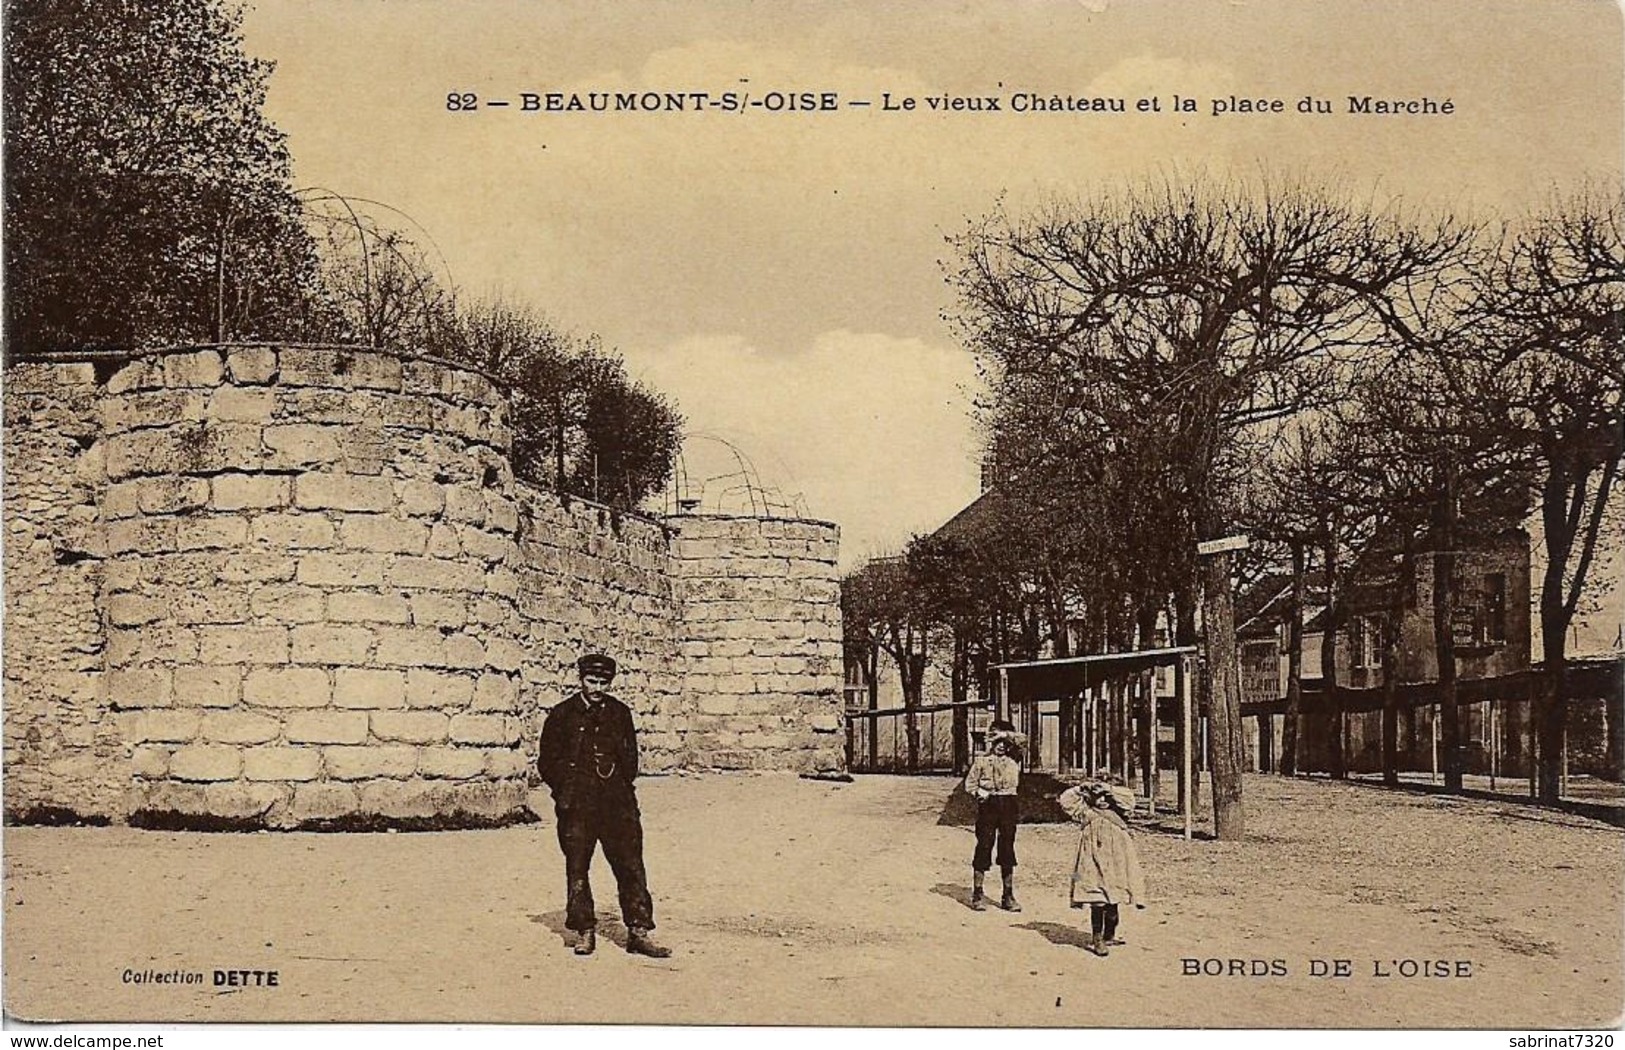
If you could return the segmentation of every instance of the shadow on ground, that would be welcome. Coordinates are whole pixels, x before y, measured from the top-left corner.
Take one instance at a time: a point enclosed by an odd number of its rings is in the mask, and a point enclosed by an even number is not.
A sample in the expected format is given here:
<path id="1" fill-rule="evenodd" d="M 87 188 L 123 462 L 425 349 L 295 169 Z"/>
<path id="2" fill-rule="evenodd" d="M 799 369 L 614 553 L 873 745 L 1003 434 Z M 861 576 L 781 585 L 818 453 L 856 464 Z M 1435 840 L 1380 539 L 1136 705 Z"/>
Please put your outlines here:
<path id="1" fill-rule="evenodd" d="M 931 892 L 950 899 L 968 909 L 972 910 L 971 905 L 971 890 L 969 886 L 956 883 L 938 883 L 932 887 Z"/>
<path id="2" fill-rule="evenodd" d="M 562 944 L 566 947 L 573 947 L 576 942 L 576 934 L 566 927 L 566 913 L 563 909 L 527 916 L 531 922 L 545 926 L 559 937 Z M 624 950 L 626 946 L 627 935 L 625 926 L 614 916 L 600 912 L 597 916 L 597 932 L 601 938 L 605 939 Z"/>
<path id="3" fill-rule="evenodd" d="M 1031 921 L 1017 925 L 1013 928 L 1033 931 L 1039 933 L 1052 944 L 1082 948 L 1089 942 L 1089 930 L 1059 923 L 1043 921 Z"/>

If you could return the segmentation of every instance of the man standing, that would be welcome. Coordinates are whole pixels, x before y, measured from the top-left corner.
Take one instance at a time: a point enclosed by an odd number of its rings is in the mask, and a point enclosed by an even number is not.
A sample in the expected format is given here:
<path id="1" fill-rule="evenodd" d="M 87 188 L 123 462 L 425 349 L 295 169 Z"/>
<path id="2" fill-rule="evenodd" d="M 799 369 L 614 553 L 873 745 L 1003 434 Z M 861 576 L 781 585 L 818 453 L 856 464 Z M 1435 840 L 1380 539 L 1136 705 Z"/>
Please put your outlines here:
<path id="1" fill-rule="evenodd" d="M 587 956 L 596 949 L 596 913 L 589 880 L 590 864 L 599 842 L 616 879 L 622 917 L 628 931 L 627 951 L 655 958 L 669 957 L 671 951 L 649 939 L 655 925 L 642 854 L 642 827 L 633 783 L 638 770 L 638 746 L 629 708 L 606 691 L 616 674 L 616 661 L 604 654 L 591 654 L 577 660 L 581 688 L 554 708 L 544 720 L 539 746 L 538 770 L 554 796 L 559 842 L 565 858 L 567 882 L 567 928 L 576 933 L 575 955 Z"/>

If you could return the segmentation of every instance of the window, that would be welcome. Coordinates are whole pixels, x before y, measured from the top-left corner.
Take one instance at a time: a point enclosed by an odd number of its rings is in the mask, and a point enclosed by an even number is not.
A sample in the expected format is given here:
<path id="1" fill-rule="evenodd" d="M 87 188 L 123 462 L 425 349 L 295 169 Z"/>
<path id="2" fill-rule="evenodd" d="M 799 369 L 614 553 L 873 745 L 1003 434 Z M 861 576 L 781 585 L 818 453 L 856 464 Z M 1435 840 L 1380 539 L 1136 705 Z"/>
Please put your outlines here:
<path id="1" fill-rule="evenodd" d="M 1380 625 L 1372 618 L 1359 616 L 1353 618 L 1350 623 L 1351 654 L 1354 667 L 1360 669 L 1377 668 L 1380 664 Z"/>
<path id="2" fill-rule="evenodd" d="M 1506 612 L 1506 575 L 1499 573 L 1484 575 L 1483 580 L 1480 625 L 1480 636 L 1482 640 L 1494 644 L 1504 643 L 1507 637 Z"/>

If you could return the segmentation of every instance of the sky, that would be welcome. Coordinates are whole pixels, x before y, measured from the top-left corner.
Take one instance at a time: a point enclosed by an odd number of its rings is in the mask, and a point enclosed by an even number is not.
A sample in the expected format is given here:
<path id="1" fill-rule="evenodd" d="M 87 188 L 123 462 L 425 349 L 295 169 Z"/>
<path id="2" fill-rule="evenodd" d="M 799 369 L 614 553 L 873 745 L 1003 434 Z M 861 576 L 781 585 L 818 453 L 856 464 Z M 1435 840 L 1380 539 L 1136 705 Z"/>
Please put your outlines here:
<path id="1" fill-rule="evenodd" d="M 711 509 L 748 509 L 753 494 L 729 476 L 747 462 L 774 507 L 840 524 L 845 568 L 937 527 L 978 494 L 977 368 L 951 326 L 953 237 L 999 206 L 1013 212 L 1096 195 L 1147 177 L 1306 178 L 1384 204 L 1486 217 L 1534 207 L 1583 176 L 1616 173 L 1622 158 L 1621 13 L 1611 0 L 1231 2 L 1227 0 L 997 0 L 920 3 L 655 2 L 604 10 L 597 3 L 526 0 L 257 0 L 244 22 L 248 52 L 275 61 L 267 111 L 288 137 L 297 183 L 387 203 L 419 224 L 463 295 L 500 295 L 532 304 L 568 330 L 596 333 L 623 355 L 632 374 L 673 399 L 688 422 L 681 477 Z M 838 111 L 523 113 L 522 92 L 739 92 L 758 102 L 833 91 Z M 1011 112 L 1015 95 L 1125 98 L 1130 113 Z M 1452 101 L 1451 115 L 1350 115 L 1348 95 Z M 932 110 L 926 99 L 942 95 L 1000 99 L 998 112 Z M 1286 113 L 1213 113 L 1214 100 L 1281 99 Z M 447 95 L 467 93 L 516 105 L 448 112 Z M 1297 114 L 1306 94 L 1331 101 L 1332 115 Z M 1172 112 L 1174 94 L 1199 101 L 1197 113 Z M 1135 111 L 1139 98 L 1156 98 L 1157 112 Z"/>

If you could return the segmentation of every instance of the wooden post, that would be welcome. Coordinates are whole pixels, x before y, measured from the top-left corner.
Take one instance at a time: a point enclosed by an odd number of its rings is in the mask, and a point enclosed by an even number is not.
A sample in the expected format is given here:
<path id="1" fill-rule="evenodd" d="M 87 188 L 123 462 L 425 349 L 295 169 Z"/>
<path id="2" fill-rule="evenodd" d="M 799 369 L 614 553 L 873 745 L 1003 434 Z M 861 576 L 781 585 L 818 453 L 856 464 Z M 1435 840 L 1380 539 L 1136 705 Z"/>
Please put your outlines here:
<path id="1" fill-rule="evenodd" d="M 1431 714 L 1430 720 L 1431 732 L 1431 762 L 1432 768 L 1430 782 L 1437 785 L 1439 777 L 1439 713 L 1436 708 Z"/>
<path id="2" fill-rule="evenodd" d="M 1009 708 L 1009 679 L 1008 668 L 1000 667 L 998 671 L 995 700 L 995 719 L 1008 720 L 1010 715 Z"/>
<path id="3" fill-rule="evenodd" d="M 1560 778 L 1560 787 L 1559 798 L 1566 797 L 1569 792 L 1569 754 L 1567 725 L 1565 724 L 1562 736 L 1562 748 Z"/>
<path id="4" fill-rule="evenodd" d="M 1149 810 L 1151 817 L 1156 815 L 1159 784 L 1158 742 L 1159 728 L 1157 713 L 1156 671 L 1154 667 L 1146 673 L 1146 704 L 1148 725 L 1144 738 L 1147 742 L 1144 755 L 1146 790 L 1149 801 Z"/>
<path id="5" fill-rule="evenodd" d="M 1187 841 L 1192 838 L 1193 823 L 1192 758 L 1192 698 L 1185 670 L 1185 661 L 1182 655 L 1176 667 L 1176 688 L 1181 704 L 1181 772 L 1179 788 L 1180 802 L 1184 820 L 1184 836 Z"/>
<path id="6" fill-rule="evenodd" d="M 1538 798 L 1538 765 L 1539 761 L 1538 744 L 1538 736 L 1535 723 L 1537 706 L 1532 696 L 1525 700 L 1525 711 L 1523 739 L 1526 743 L 1526 750 L 1528 761 L 1528 776 L 1529 798 Z"/>
<path id="7" fill-rule="evenodd" d="M 1486 734 L 1488 738 L 1490 751 L 1490 789 L 1493 793 L 1496 789 L 1499 763 L 1499 750 L 1497 734 L 1497 725 L 1498 701 L 1492 697 L 1489 703 L 1489 711 L 1488 728 Z"/>

